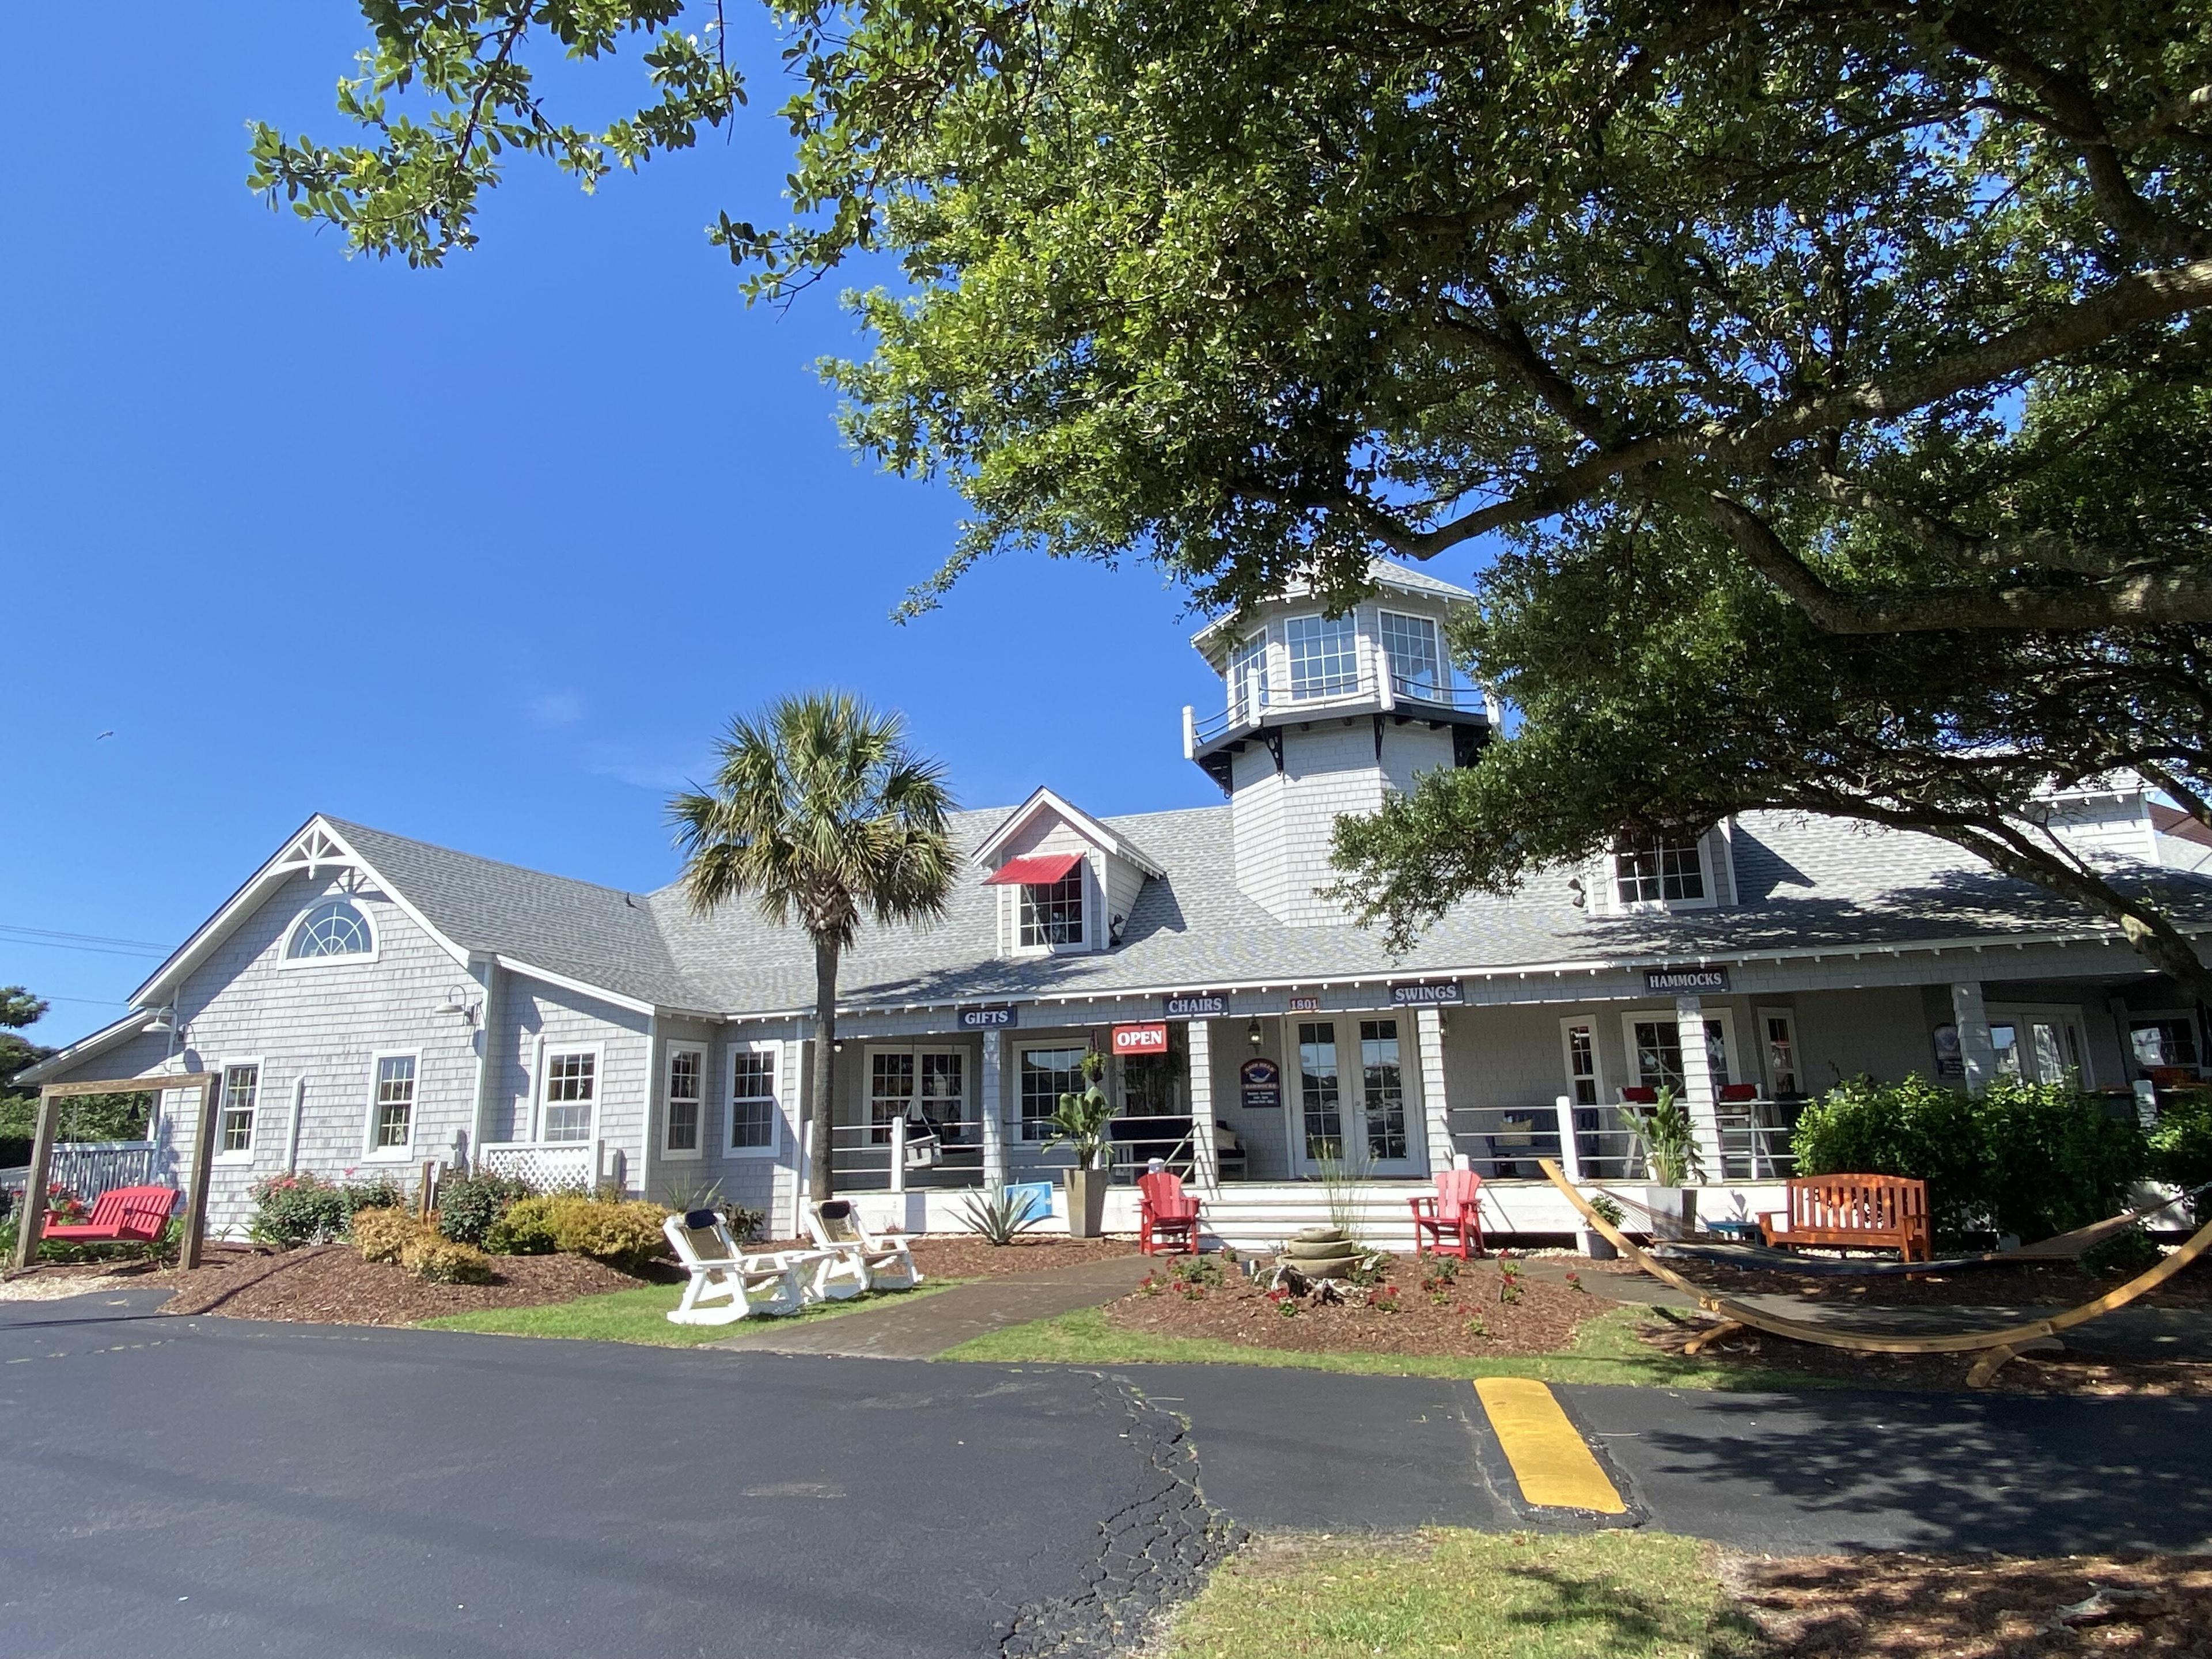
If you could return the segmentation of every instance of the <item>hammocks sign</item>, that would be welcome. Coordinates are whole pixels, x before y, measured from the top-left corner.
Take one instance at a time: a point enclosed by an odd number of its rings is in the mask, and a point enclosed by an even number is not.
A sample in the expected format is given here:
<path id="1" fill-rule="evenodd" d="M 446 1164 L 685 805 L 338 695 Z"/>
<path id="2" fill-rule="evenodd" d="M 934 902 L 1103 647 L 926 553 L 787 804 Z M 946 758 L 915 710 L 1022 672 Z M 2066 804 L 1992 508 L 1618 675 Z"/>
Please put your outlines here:
<path id="1" fill-rule="evenodd" d="M 1729 973 L 1726 967 L 1646 969 L 1644 975 L 1646 992 L 1650 994 L 1678 994 L 1709 993 L 1727 994 L 1730 989 Z"/>

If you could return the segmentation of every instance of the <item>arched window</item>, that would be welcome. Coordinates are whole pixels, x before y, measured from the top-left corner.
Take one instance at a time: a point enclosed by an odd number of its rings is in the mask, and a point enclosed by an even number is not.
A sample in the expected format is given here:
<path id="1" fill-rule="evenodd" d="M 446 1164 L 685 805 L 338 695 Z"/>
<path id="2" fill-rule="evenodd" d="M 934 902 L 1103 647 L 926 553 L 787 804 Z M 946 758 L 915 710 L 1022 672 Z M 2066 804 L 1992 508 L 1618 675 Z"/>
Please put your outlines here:
<path id="1" fill-rule="evenodd" d="M 336 898 L 317 905 L 303 916 L 292 933 L 286 955 L 295 961 L 368 954 L 374 948 L 373 936 L 365 916 L 350 901 Z"/>

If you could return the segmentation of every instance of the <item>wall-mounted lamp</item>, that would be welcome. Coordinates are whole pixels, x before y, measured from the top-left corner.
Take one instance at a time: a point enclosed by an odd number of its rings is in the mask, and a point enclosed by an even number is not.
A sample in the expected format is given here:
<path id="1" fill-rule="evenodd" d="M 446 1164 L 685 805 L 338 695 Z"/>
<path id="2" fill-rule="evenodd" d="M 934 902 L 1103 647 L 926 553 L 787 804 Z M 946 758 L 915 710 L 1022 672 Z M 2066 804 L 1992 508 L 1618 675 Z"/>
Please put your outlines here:
<path id="1" fill-rule="evenodd" d="M 1120 914 L 1112 916 L 1109 925 L 1109 946 L 1118 947 L 1121 942 L 1127 918 Z"/>
<path id="2" fill-rule="evenodd" d="M 466 992 L 461 987 L 448 988 L 445 994 L 445 1000 L 434 1010 L 438 1014 L 458 1016 L 471 1027 L 475 1024 L 477 1011 L 477 1005 L 468 1000 Z"/>
<path id="3" fill-rule="evenodd" d="M 1579 876 L 1569 879 L 1566 884 L 1574 908 L 1579 909 L 1585 908 L 1587 902 L 1587 894 L 1584 882 Z"/>
<path id="4" fill-rule="evenodd" d="M 1249 1022 L 1247 1035 L 1249 1043 L 1255 1050 L 1261 1047 L 1266 1037 L 1262 1023 L 1256 1016 Z"/>
<path id="5" fill-rule="evenodd" d="M 173 1009 L 165 1006 L 155 1010 L 142 1028 L 143 1033 L 161 1034 L 172 1032 L 176 1029 Z"/>

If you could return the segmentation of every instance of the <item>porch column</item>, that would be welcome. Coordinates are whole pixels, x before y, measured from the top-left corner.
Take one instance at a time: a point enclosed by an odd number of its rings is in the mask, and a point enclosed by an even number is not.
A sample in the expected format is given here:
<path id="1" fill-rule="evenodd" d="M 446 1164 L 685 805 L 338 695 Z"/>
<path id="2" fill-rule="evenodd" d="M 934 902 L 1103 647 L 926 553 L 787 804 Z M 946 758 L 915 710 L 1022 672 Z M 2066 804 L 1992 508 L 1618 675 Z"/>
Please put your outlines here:
<path id="1" fill-rule="evenodd" d="M 1717 1094 L 1711 1069 L 1705 1017 L 1700 996 L 1686 995 L 1675 999 L 1678 1034 L 1684 1073 L 1683 1100 L 1690 1116 L 1692 1132 L 1710 1183 L 1725 1180 L 1717 1108 Z"/>
<path id="2" fill-rule="evenodd" d="M 1443 1012 L 1436 1006 L 1420 1006 L 1415 1011 L 1416 1042 L 1428 1161 L 1431 1172 L 1451 1170 L 1456 1151 L 1450 1128 L 1443 1047 Z"/>
<path id="3" fill-rule="evenodd" d="M 1194 1175 L 1198 1184 L 1207 1190 L 1218 1190 L 1219 1182 L 1214 1130 L 1216 1121 L 1212 1087 L 1211 1022 L 1203 1018 L 1194 1018 L 1187 1025 L 1189 1073 L 1189 1103 L 1192 1122 Z"/>
<path id="4" fill-rule="evenodd" d="M 1008 1178 L 1004 1138 L 1003 1038 L 1000 1030 L 989 1029 L 982 1034 L 980 1121 L 981 1130 L 983 1178 L 986 1188 L 1001 1187 Z"/>
<path id="5" fill-rule="evenodd" d="M 1954 1023 L 1960 1042 L 1964 1085 L 1970 1096 L 1984 1094 L 1996 1073 L 1996 1058 L 1980 981 L 1954 983 L 1950 988 Z"/>

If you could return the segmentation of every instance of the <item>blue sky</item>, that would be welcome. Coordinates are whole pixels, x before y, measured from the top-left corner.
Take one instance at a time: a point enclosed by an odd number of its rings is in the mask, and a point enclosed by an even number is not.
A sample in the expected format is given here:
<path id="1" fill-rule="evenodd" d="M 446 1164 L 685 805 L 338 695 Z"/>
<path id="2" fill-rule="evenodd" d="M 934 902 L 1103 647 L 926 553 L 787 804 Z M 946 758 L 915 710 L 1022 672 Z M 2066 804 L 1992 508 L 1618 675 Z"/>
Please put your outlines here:
<path id="1" fill-rule="evenodd" d="M 35 942 L 32 930 L 169 945 L 186 935 L 308 814 L 321 811 L 553 872 L 643 889 L 676 872 L 661 808 L 728 717 L 791 690 L 840 684 L 904 711 L 967 805 L 1010 803 L 1042 782 L 1103 813 L 1219 799 L 1179 751 L 1179 708 L 1218 690 L 1185 640 L 1194 623 L 1154 572 L 1004 560 L 977 573 L 939 615 L 899 628 L 888 612 L 945 554 L 959 505 L 947 489 L 888 479 L 843 449 L 811 362 L 854 338 L 830 289 L 781 314 L 743 307 L 730 268 L 702 234 L 715 211 L 775 219 L 786 155 L 769 55 L 750 51 L 755 104 L 737 133 L 585 196 L 546 167 L 517 165 L 483 217 L 483 246 L 434 273 L 345 257 L 338 240 L 269 210 L 244 189 L 249 117 L 337 141 L 330 88 L 365 37 L 346 0 L 226 5 L 185 29 L 173 7 L 105 6 L 99 32 L 147 68 L 123 94 L 87 99 L 84 20 L 68 8 L 23 9 L 0 67 L 9 251 L 0 276 L 9 323 L 0 477 L 15 787 L 0 836 L 0 984 L 21 981 L 54 1000 L 34 1036 L 52 1043 L 104 1023 L 152 964 L 149 957 Z"/>

